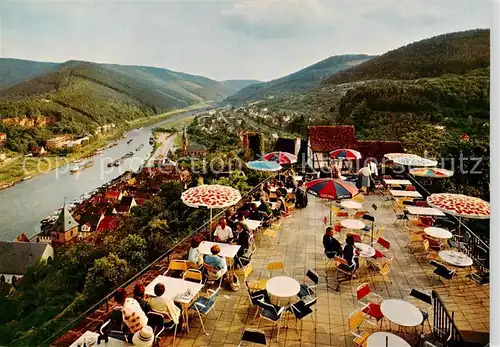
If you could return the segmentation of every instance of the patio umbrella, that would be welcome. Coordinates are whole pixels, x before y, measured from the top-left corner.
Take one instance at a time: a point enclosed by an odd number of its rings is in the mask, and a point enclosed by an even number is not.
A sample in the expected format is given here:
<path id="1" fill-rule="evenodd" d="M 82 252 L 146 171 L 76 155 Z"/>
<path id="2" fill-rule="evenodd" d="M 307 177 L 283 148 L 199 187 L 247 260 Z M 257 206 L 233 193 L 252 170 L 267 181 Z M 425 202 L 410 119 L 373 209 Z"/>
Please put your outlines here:
<path id="1" fill-rule="evenodd" d="M 383 156 L 391 160 L 398 157 L 406 157 L 415 158 L 419 158 L 419 156 L 414 154 L 406 153 L 388 153 Z"/>
<path id="2" fill-rule="evenodd" d="M 329 157 L 333 159 L 339 159 L 356 160 L 361 159 L 361 153 L 357 151 L 352 149 L 340 148 L 330 152 Z"/>
<path id="3" fill-rule="evenodd" d="M 261 171 L 269 172 L 273 172 L 278 171 L 282 169 L 282 166 L 276 162 L 272 161 L 262 161 L 259 160 L 255 161 L 251 161 L 246 163 L 246 166 L 251 169 Z"/>
<path id="4" fill-rule="evenodd" d="M 475 219 L 486 219 L 490 218 L 490 203 L 478 198 L 460 194 L 439 193 L 437 194 L 433 194 L 426 198 L 429 206 L 440 210 L 445 213 L 459 217 L 460 221 L 459 230 L 459 234 L 461 237 L 461 217 Z"/>
<path id="5" fill-rule="evenodd" d="M 284 165 L 293 164 L 297 162 L 297 158 L 298 157 L 293 154 L 286 152 L 272 152 L 262 156 L 262 159 L 268 161 L 272 161 L 276 162 L 281 165 Z"/>
<path id="6" fill-rule="evenodd" d="M 430 167 L 436 166 L 438 164 L 437 161 L 424 158 L 420 157 L 394 157 L 396 158 L 392 158 L 392 161 L 397 164 L 408 166 Z"/>
<path id="7" fill-rule="evenodd" d="M 359 189 L 354 185 L 348 182 L 342 181 L 341 179 L 324 178 L 320 179 L 316 179 L 305 183 L 305 186 L 308 192 L 317 197 L 332 200 L 351 198 L 359 193 Z M 330 224 L 332 218 L 330 209 Z"/>
<path id="8" fill-rule="evenodd" d="M 438 168 L 414 168 L 409 171 L 410 175 L 422 177 L 437 178 L 445 178 L 453 176 L 454 172 L 449 170 Z"/>
<path id="9" fill-rule="evenodd" d="M 196 208 L 205 207 L 210 210 L 210 226 L 212 221 L 212 208 L 224 208 L 232 206 L 238 202 L 241 198 L 241 194 L 238 190 L 228 186 L 218 185 L 202 185 L 191 188 L 183 192 L 181 196 L 181 199 L 187 206 Z"/>

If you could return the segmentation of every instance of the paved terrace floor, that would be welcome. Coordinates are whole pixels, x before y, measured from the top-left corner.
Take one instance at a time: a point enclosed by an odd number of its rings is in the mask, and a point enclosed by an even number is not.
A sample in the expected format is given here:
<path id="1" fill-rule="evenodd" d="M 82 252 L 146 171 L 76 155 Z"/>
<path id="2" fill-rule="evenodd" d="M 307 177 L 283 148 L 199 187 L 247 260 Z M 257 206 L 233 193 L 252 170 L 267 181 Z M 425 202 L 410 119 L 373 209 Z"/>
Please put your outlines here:
<path id="1" fill-rule="evenodd" d="M 252 266 L 254 270 L 248 280 L 268 277 L 264 266 L 270 261 L 284 259 L 287 271 L 301 283 L 308 268 L 314 268 L 320 276 L 317 305 L 314 314 L 315 326 L 308 316 L 296 332 L 294 320 L 290 319 L 288 329 L 281 329 L 279 342 L 276 342 L 277 327 L 265 320 L 252 322 L 256 308 L 250 307 L 243 282 L 240 290 L 236 293 L 225 288 L 218 297 L 215 309 L 204 320 L 208 335 L 204 334 L 197 316 L 191 315 L 190 322 L 191 332 L 179 332 L 176 341 L 176 346 L 237 346 L 244 328 L 257 328 L 265 331 L 272 346 L 352 346 L 352 336 L 347 325 L 347 316 L 360 307 L 356 301 L 355 290 L 360 283 L 369 282 L 372 290 L 384 298 L 402 298 L 408 295 L 411 288 L 420 288 L 428 291 L 436 289 L 448 310 L 455 312 L 455 320 L 459 329 L 483 332 L 489 332 L 489 286 L 480 286 L 470 281 L 460 280 L 460 289 L 451 284 L 443 284 L 438 280 L 434 279 L 431 286 L 432 268 L 425 259 L 418 260 L 405 246 L 407 242 L 408 234 L 401 222 L 394 224 L 395 217 L 392 209 L 383 208 L 384 197 L 372 195 L 366 197 L 365 208 L 375 203 L 379 206 L 378 211 L 368 210 L 375 216 L 378 226 L 386 226 L 384 235 L 391 243 L 391 251 L 394 255 L 391 272 L 385 278 L 379 275 L 341 284 L 339 292 L 327 287 L 334 287 L 335 273 L 333 269 L 325 270 L 322 240 L 324 232 L 323 217 L 329 215 L 328 205 L 320 200 L 310 196 L 309 205 L 306 209 L 296 211 L 293 216 L 284 220 L 277 249 L 273 249 L 268 242 L 264 242 L 253 255 Z M 161 346 L 171 346 L 173 340 L 170 332 L 161 339 Z M 155 275 L 150 273 L 142 280 L 146 285 Z M 370 329 L 370 325 L 365 324 L 366 330 Z"/>

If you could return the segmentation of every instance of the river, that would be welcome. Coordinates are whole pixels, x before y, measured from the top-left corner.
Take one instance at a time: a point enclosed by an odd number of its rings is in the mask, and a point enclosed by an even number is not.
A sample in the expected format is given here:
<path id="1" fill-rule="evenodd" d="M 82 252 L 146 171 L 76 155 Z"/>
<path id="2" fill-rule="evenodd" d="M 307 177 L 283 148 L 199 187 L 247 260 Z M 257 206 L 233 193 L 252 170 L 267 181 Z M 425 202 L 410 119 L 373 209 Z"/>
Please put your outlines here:
<path id="1" fill-rule="evenodd" d="M 175 122 L 200 112 L 206 109 L 199 109 L 173 115 L 169 118 L 158 123 L 129 131 L 124 139 L 118 140 L 118 145 L 105 150 L 102 154 L 92 157 L 96 164 L 75 174 L 69 172 L 74 164 L 66 165 L 36 176 L 29 180 L 21 182 L 12 187 L 0 191 L 0 241 L 13 241 L 19 234 L 24 233 L 30 238 L 40 231 L 40 221 L 63 205 L 64 201 L 71 201 L 111 180 L 130 169 L 135 170 L 139 168 L 151 154 L 153 148 L 149 143 L 152 129 L 158 126 L 166 126 L 170 123 Z M 132 158 L 125 159 L 123 164 L 118 167 L 107 168 L 107 163 L 120 157 L 131 151 L 135 153 Z M 144 144 L 143 148 L 138 151 L 135 150 L 140 144 Z M 168 143 L 173 144 L 173 140 Z M 126 143 L 131 140 L 130 144 Z"/>

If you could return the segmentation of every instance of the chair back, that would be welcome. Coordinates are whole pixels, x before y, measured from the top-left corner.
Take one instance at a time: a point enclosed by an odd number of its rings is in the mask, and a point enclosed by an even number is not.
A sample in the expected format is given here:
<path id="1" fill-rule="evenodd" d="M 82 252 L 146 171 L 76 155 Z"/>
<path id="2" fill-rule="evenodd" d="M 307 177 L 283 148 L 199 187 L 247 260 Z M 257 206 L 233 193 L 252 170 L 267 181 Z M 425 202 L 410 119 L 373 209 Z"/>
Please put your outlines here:
<path id="1" fill-rule="evenodd" d="M 411 234 L 413 235 L 409 235 L 409 242 L 421 242 L 423 241 L 423 237 L 421 235 L 417 234 Z"/>
<path id="2" fill-rule="evenodd" d="M 347 211 L 340 211 L 338 212 L 337 212 L 336 216 L 339 217 L 347 217 L 349 216 Z"/>
<path id="3" fill-rule="evenodd" d="M 416 206 L 421 207 L 428 207 L 428 205 L 426 201 L 422 200 L 416 200 L 415 203 Z"/>
<path id="4" fill-rule="evenodd" d="M 430 245 L 429 240 L 425 239 L 423 242 L 423 246 L 425 251 L 427 252 L 429 249 Z"/>
<path id="5" fill-rule="evenodd" d="M 153 329 L 155 336 L 156 337 L 158 333 L 162 331 L 164 327 L 164 318 L 162 314 L 158 312 L 153 311 L 149 311 L 146 315 L 148 319 L 147 324 L 148 325 Z"/>
<path id="6" fill-rule="evenodd" d="M 175 271 L 186 271 L 188 268 L 187 262 L 185 260 L 181 260 L 175 259 L 177 260 L 171 260 L 169 264 L 168 270 Z"/>
<path id="7" fill-rule="evenodd" d="M 344 259 L 338 256 L 335 256 L 334 258 L 334 262 L 337 263 L 337 266 L 341 264 L 342 264 L 348 267 L 349 266 L 348 262 Z"/>
<path id="8" fill-rule="evenodd" d="M 354 240 L 354 242 L 358 242 L 359 243 L 361 242 L 361 238 L 360 235 L 359 235 L 356 233 L 347 233 L 346 236 L 352 236 Z"/>
<path id="9" fill-rule="evenodd" d="M 184 280 L 191 281 L 199 283 L 202 283 L 203 279 L 203 276 L 201 271 L 196 269 L 189 269 L 184 273 L 183 278 Z"/>
<path id="10" fill-rule="evenodd" d="M 351 198 L 351 200 L 357 202 L 362 203 L 366 200 L 365 199 L 364 195 L 359 194 Z M 364 189 L 363 191 L 366 193 L 366 192 Z"/>
<path id="11" fill-rule="evenodd" d="M 371 294 L 371 289 L 370 289 L 368 284 L 366 283 L 364 283 L 359 286 L 358 287 L 356 291 L 358 301 L 361 300 L 370 294 Z"/>
<path id="12" fill-rule="evenodd" d="M 341 232 L 342 230 L 342 226 L 341 224 L 337 224 L 334 226 L 334 230 L 337 232 Z"/>
<path id="13" fill-rule="evenodd" d="M 209 278 L 213 278 L 217 277 L 218 270 L 216 269 L 212 266 L 208 264 L 204 263 L 203 262 L 203 267 L 206 272 L 206 273 Z"/>
<path id="14" fill-rule="evenodd" d="M 431 295 L 428 294 L 417 289 L 412 289 L 409 295 L 427 304 L 432 305 L 433 303 Z"/>
<path id="15" fill-rule="evenodd" d="M 405 190 L 408 191 L 416 191 L 416 188 L 414 186 L 408 185 L 407 185 Z"/>
<path id="16" fill-rule="evenodd" d="M 276 261 L 272 262 L 269 262 L 267 265 L 267 270 L 270 272 L 276 270 L 283 270 L 285 269 L 285 265 L 283 261 Z"/>
<path id="17" fill-rule="evenodd" d="M 348 326 L 350 331 L 353 331 L 358 330 L 361 325 L 364 321 L 365 320 L 365 316 L 363 312 L 361 310 L 357 310 L 349 315 L 348 318 Z"/>
<path id="18" fill-rule="evenodd" d="M 248 342 L 261 345 L 267 346 L 267 341 L 265 333 L 261 330 L 254 329 L 250 329 L 246 328 L 243 332 L 240 342 Z"/>
<path id="19" fill-rule="evenodd" d="M 432 217 L 428 216 L 420 216 L 419 218 L 423 225 L 424 224 L 426 226 L 432 226 L 434 223 L 434 219 Z"/>
<path id="20" fill-rule="evenodd" d="M 364 211 L 357 211 L 354 216 L 354 218 L 363 218 L 365 214 L 368 214 L 368 211 L 362 210 Z"/>
<path id="21" fill-rule="evenodd" d="M 319 275 L 312 269 L 308 269 L 307 274 L 306 272 L 306 277 L 310 279 L 311 281 L 315 283 L 315 285 L 318 285 L 319 281 Z"/>
<path id="22" fill-rule="evenodd" d="M 391 242 L 386 239 L 382 237 L 379 237 L 377 240 L 377 244 L 378 244 L 382 247 L 386 249 L 390 249 Z"/>

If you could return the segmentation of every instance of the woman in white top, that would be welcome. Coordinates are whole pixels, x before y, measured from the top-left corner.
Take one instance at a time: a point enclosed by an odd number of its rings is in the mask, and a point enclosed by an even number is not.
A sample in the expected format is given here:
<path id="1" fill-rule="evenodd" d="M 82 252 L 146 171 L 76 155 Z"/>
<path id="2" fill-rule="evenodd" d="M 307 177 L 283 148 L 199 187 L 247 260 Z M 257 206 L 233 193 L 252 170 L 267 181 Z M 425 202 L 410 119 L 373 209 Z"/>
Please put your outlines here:
<path id="1" fill-rule="evenodd" d="M 203 261 L 203 254 L 199 251 L 198 246 L 200 245 L 201 241 L 202 240 L 198 237 L 194 237 L 191 242 L 191 247 L 188 254 L 188 261 L 200 266 L 202 265 Z"/>

